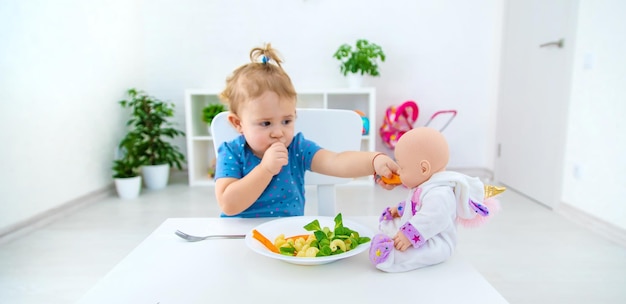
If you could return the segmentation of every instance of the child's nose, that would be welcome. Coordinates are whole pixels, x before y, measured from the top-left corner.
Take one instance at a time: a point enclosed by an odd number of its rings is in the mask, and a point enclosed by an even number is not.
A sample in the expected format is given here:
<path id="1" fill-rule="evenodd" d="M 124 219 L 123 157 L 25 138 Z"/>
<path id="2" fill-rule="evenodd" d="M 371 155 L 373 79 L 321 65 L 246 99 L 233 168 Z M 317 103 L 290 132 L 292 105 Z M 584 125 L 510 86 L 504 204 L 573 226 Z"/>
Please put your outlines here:
<path id="1" fill-rule="evenodd" d="M 271 130 L 270 136 L 274 138 L 278 138 L 283 136 L 283 132 L 281 128 L 280 127 L 276 127 Z"/>

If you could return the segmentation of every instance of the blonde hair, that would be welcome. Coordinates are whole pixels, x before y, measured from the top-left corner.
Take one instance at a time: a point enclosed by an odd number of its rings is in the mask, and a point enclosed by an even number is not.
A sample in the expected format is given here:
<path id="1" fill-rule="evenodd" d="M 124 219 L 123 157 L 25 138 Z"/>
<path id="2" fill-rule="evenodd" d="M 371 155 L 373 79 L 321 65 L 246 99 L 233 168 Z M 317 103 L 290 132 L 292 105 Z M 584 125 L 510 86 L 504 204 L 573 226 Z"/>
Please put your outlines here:
<path id="1" fill-rule="evenodd" d="M 271 44 L 267 43 L 264 47 L 256 47 L 251 50 L 250 55 L 251 63 L 243 65 L 234 70 L 232 74 L 226 79 L 226 87 L 219 96 L 222 102 L 226 104 L 232 113 L 238 114 L 239 106 L 244 102 L 257 97 L 268 91 L 276 93 L 279 97 L 291 99 L 295 102 L 296 98 L 296 92 L 290 78 L 280 65 L 282 61 L 278 55 L 277 51 L 271 48 Z"/>

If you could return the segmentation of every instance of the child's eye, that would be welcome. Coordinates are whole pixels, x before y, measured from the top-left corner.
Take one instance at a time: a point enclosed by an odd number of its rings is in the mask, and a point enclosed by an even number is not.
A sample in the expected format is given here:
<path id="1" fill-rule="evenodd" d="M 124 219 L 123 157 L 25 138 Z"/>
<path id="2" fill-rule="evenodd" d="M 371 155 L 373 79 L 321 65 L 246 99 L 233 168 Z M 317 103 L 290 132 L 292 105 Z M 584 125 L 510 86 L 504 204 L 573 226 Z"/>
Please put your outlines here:
<path id="1" fill-rule="evenodd" d="M 286 119 L 288 120 L 284 120 L 283 123 L 284 125 L 288 125 L 294 121 L 290 119 Z"/>
<path id="2" fill-rule="evenodd" d="M 261 122 L 260 125 L 261 126 L 266 127 L 271 125 L 272 124 L 268 121 L 263 121 L 265 122 Z"/>

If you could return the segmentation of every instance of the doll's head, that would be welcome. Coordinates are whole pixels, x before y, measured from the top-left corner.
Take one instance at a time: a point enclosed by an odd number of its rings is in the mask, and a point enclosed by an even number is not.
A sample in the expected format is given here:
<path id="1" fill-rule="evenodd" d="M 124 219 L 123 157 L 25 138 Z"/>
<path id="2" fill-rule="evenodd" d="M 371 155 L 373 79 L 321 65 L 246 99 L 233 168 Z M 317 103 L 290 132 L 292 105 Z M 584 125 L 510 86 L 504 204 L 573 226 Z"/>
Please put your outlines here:
<path id="1" fill-rule="evenodd" d="M 409 188 L 414 188 L 420 185 L 426 181 L 434 174 L 445 170 L 449 159 L 449 151 L 447 142 L 445 138 L 440 132 L 435 129 L 426 127 L 419 127 L 413 129 L 402 135 L 398 141 L 395 148 L 395 159 L 400 168 L 398 174 L 403 184 Z"/>

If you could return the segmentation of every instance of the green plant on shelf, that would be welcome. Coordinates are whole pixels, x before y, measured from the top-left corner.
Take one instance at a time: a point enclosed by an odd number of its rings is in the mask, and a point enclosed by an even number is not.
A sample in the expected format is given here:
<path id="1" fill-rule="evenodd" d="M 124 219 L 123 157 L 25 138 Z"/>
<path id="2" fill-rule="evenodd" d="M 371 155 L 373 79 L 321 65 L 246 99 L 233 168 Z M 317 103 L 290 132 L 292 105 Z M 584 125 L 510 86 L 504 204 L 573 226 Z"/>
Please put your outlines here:
<path id="1" fill-rule="evenodd" d="M 375 76 L 379 76 L 378 61 L 385 62 L 386 57 L 381 47 L 375 43 L 371 43 L 367 40 L 363 39 L 358 39 L 354 47 L 348 44 L 344 44 L 340 46 L 333 56 L 341 62 L 340 68 L 341 72 L 346 77 L 348 73 Z"/>
<path id="2" fill-rule="evenodd" d="M 226 106 L 220 103 L 212 103 L 203 108 L 202 115 L 202 120 L 208 125 L 210 125 L 215 117 L 216 116 L 220 113 L 226 111 Z"/>

